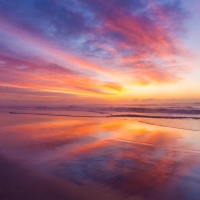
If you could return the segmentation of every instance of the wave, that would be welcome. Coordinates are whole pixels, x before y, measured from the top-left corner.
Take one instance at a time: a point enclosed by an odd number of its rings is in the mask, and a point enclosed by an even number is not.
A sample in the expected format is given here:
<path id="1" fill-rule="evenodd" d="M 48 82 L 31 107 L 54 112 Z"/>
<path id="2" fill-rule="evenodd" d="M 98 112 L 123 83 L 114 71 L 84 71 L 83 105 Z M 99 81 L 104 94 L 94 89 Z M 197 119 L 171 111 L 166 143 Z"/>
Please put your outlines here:
<path id="1" fill-rule="evenodd" d="M 101 107 L 94 110 L 108 111 L 115 112 L 121 112 L 144 113 L 154 113 L 177 114 L 185 114 L 200 115 L 200 109 L 184 107 L 182 108 L 171 108 L 173 107 L 163 108 L 164 107 L 155 108 L 149 107 L 151 108 L 145 107 Z"/>
<path id="2" fill-rule="evenodd" d="M 60 117 L 58 116 L 62 117 L 60 116 L 73 117 L 111 117 L 109 116 L 101 116 L 87 115 L 78 115 L 64 114 L 56 114 L 42 113 L 38 113 L 24 112 L 8 112 L 11 114 L 22 114 L 35 115 L 39 115 L 52 116 L 56 116 Z"/>
<path id="3" fill-rule="evenodd" d="M 134 114 L 130 114 L 122 115 L 124 114 L 120 115 L 121 114 L 117 115 L 112 115 L 109 117 L 128 117 L 143 118 L 149 118 L 164 119 L 194 119 L 199 120 L 200 118 L 200 117 L 188 116 L 170 116 L 154 115 L 142 115 Z"/>
<path id="4" fill-rule="evenodd" d="M 131 118 L 129 117 L 136 118 L 149 118 L 166 119 L 192 119 L 199 120 L 200 118 L 200 117 L 188 116 L 170 116 L 154 115 L 145 115 L 131 114 L 127 114 L 111 115 L 113 114 L 109 115 L 105 115 L 101 116 L 102 115 L 97 116 L 91 115 L 80 115 L 64 114 L 58 114 L 42 113 L 25 112 L 8 112 L 11 114 L 22 114 L 39 115 L 55 116 L 59 116 L 76 117 L 112 117 L 110 118 L 119 117 L 127 117 Z"/>
<path id="5" fill-rule="evenodd" d="M 173 106 L 171 105 L 146 105 L 140 106 L 142 105 L 136 106 L 56 106 L 51 106 L 53 107 L 47 106 L 22 106 L 8 107 L 3 109 L 8 109 L 11 111 L 28 112 L 38 111 L 37 112 L 67 112 L 71 111 L 72 112 L 87 112 L 103 114 L 107 114 L 120 113 L 120 115 L 124 114 L 125 113 L 130 115 L 151 114 L 157 114 L 158 116 L 163 115 L 185 115 L 183 116 L 192 115 L 199 115 L 198 117 L 200 117 L 200 107 L 199 106 L 195 104 L 187 105 L 178 105 L 174 104 Z"/>

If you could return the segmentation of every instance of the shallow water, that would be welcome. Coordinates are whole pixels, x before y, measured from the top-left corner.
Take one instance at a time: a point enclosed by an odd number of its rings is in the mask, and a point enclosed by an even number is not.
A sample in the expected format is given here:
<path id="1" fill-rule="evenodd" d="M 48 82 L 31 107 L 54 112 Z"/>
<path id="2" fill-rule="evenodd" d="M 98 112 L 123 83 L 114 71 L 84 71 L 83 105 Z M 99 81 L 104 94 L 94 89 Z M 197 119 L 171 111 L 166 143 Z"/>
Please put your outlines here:
<path id="1" fill-rule="evenodd" d="M 160 126 L 168 121 L 163 120 L 162 124 L 158 119 L 154 119 L 154 124 L 158 123 L 159 126 L 148 124 L 148 121 L 140 122 L 136 119 L 125 117 L 109 118 L 111 117 L 84 117 L 56 116 L 21 114 L 11 114 L 6 112 L 2 112 L 0 118 L 0 153 L 9 159 L 29 167 L 33 170 L 65 182 L 70 182 L 80 187 L 87 186 L 92 187 L 96 185 L 103 187 L 107 187 L 113 192 L 121 195 L 121 199 L 140 197 L 145 199 L 172 200 L 178 199 L 199 200 L 200 192 L 200 131 L 185 130 L 180 128 L 174 128 Z M 190 119 L 185 119 L 184 124 L 191 124 Z"/>

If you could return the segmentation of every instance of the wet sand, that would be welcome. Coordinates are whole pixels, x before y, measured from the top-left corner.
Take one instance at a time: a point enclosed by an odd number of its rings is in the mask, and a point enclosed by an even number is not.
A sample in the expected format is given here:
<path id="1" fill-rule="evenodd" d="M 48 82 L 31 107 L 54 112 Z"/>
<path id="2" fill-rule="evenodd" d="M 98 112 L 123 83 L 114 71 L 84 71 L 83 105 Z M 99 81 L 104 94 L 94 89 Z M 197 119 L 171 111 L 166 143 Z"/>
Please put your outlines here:
<path id="1" fill-rule="evenodd" d="M 120 200 L 124 199 L 129 200 L 175 200 L 179 199 L 192 200 L 199 200 L 200 170 L 199 144 L 200 132 L 159 126 L 141 123 L 128 118 L 83 118 L 48 116 L 22 115 L 16 115 L 3 113 L 0 118 L 0 200 L 21 200 L 25 199 L 30 200 L 60 200 L 64 199 L 77 200 L 107 200 Z"/>
<path id="2" fill-rule="evenodd" d="M 1 200 L 15 200 L 30 199 L 28 200 L 44 199 L 53 200 L 58 199 L 62 200 L 71 199 L 80 199 L 80 195 L 79 197 L 75 192 L 70 192 L 70 188 L 69 187 L 67 191 L 65 186 L 63 185 L 57 181 L 46 177 L 43 177 L 40 175 L 30 171 L 30 170 L 15 163 L 9 160 L 2 156 L 0 156 L 0 197 Z"/>
<path id="3" fill-rule="evenodd" d="M 0 199 L 3 200 L 95 200 L 103 200 L 107 199 L 112 200 L 120 200 L 124 199 L 131 200 L 145 200 L 137 197 L 126 197 L 115 193 L 108 188 L 85 186 L 78 186 L 75 184 L 68 182 L 62 182 L 62 181 L 52 177 L 45 176 L 17 163 L 9 160 L 0 154 Z"/>

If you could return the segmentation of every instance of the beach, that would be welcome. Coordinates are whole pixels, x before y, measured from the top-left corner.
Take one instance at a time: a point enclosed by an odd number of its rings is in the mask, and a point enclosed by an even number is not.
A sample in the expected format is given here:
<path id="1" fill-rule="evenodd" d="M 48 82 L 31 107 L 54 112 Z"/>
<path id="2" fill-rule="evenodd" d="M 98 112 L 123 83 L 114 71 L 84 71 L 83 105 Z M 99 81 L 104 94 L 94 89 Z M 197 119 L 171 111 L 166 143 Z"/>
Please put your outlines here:
<path id="1" fill-rule="evenodd" d="M 0 193 L 1 199 L 76 199 L 134 199 L 158 199 L 175 200 L 177 197 L 181 199 L 198 199 L 199 192 L 198 189 L 200 182 L 200 173 L 199 169 L 200 161 L 200 151 L 199 146 L 200 131 L 181 128 L 179 122 L 174 123 L 180 127 L 169 127 L 162 120 L 159 125 L 154 125 L 155 117 L 148 123 L 148 118 L 141 122 L 141 118 L 125 117 L 108 117 L 102 116 L 95 117 L 77 116 L 56 116 L 44 114 L 40 111 L 40 115 L 27 113 L 23 114 L 9 112 L 5 110 L 1 112 L 0 145 L 0 175 L 1 179 L 0 188 Z"/>

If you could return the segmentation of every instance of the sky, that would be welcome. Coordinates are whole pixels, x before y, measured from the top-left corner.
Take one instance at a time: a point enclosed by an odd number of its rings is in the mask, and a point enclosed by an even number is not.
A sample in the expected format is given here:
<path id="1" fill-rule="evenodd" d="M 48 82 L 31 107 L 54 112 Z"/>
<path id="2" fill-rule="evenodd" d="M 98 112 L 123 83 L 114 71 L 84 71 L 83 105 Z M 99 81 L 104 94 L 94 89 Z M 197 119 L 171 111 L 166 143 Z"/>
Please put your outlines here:
<path id="1" fill-rule="evenodd" d="M 0 0 L 0 104 L 7 104 L 68 104 L 122 103 L 130 103 L 138 100 L 159 99 L 190 99 L 195 101 L 200 99 L 200 60 L 199 56 L 200 50 L 200 28 L 199 24 L 200 16 L 200 4 L 198 0 L 88 0 Z"/>

